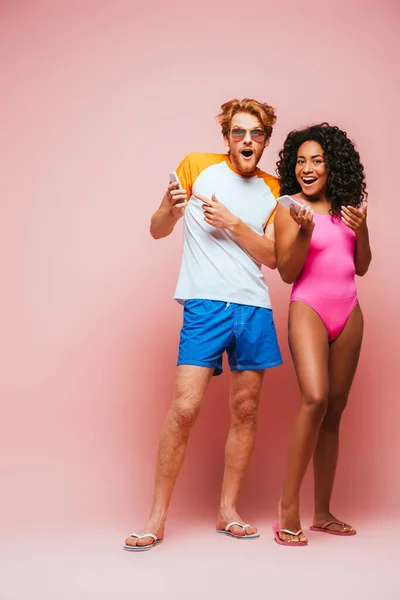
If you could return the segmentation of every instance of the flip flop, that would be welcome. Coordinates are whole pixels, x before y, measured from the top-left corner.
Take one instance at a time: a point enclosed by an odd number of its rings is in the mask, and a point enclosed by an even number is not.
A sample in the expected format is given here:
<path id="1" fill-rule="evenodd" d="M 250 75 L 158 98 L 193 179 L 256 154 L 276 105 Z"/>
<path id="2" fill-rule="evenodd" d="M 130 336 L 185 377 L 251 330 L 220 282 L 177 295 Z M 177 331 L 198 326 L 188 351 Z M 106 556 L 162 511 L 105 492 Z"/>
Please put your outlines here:
<path id="1" fill-rule="evenodd" d="M 151 537 L 154 541 L 151 543 L 146 545 L 140 546 L 132 546 L 125 544 L 124 547 L 125 550 L 137 552 L 140 551 L 144 551 L 152 549 L 155 545 L 159 544 L 164 540 L 158 540 L 157 536 L 151 533 L 146 533 L 142 535 L 136 534 L 137 533 L 133 533 L 129 536 L 138 539 L 142 539 L 147 537 Z"/>
<path id="2" fill-rule="evenodd" d="M 283 529 L 279 528 L 279 523 L 273 523 L 272 528 L 274 534 L 274 538 L 277 543 L 281 545 L 288 546 L 307 546 L 309 542 L 293 541 L 284 541 L 279 537 L 279 533 L 284 533 L 289 535 L 298 536 L 303 533 L 302 528 L 297 532 L 293 532 L 287 529 Z"/>
<path id="3" fill-rule="evenodd" d="M 227 524 L 227 525 L 224 530 L 217 529 L 216 532 L 219 533 L 227 535 L 238 539 L 251 539 L 260 537 L 260 534 L 258 532 L 253 534 L 249 534 L 245 533 L 245 535 L 240 536 L 242 535 L 235 534 L 230 531 L 230 528 L 235 525 L 241 527 L 244 531 L 248 526 L 249 528 L 249 524 L 244 524 L 237 522 L 231 522 Z"/>
<path id="4" fill-rule="evenodd" d="M 337 521 L 331 521 L 326 523 L 322 526 L 313 526 L 315 525 L 310 526 L 310 530 L 313 531 L 325 533 L 333 535 L 344 536 L 351 536 L 356 535 L 357 531 L 349 525 L 343 522 Z M 339 525 L 342 527 L 349 527 L 352 528 L 348 531 L 336 531 L 328 529 L 329 526 L 334 524 Z"/>

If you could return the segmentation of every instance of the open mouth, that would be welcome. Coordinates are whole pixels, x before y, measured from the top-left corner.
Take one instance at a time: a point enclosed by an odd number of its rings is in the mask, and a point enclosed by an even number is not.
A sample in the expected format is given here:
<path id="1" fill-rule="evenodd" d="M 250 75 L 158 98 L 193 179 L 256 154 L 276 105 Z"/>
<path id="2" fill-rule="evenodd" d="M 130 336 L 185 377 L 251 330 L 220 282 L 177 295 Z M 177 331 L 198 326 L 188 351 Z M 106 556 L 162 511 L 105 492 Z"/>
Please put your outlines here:
<path id="1" fill-rule="evenodd" d="M 252 157 L 254 153 L 253 150 L 242 150 L 241 153 L 245 158 L 249 158 Z"/>
<path id="2" fill-rule="evenodd" d="M 317 181 L 317 178 L 311 177 L 303 177 L 302 180 L 305 185 L 311 185 Z"/>

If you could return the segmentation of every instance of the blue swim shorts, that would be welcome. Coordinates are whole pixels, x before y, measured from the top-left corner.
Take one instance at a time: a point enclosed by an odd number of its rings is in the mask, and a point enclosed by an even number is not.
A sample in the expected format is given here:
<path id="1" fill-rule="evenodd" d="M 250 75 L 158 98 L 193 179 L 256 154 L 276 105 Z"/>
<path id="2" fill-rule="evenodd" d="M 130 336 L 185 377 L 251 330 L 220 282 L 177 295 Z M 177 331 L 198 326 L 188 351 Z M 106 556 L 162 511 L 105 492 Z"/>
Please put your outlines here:
<path id="1" fill-rule="evenodd" d="M 231 370 L 261 370 L 281 365 L 282 359 L 279 347 L 271 309 L 213 300 L 191 299 L 184 303 L 184 322 L 181 330 L 178 360 L 177 365 L 192 365 L 211 368 L 215 368 L 214 375 L 222 374 L 222 354 L 227 351 L 229 365 Z"/>

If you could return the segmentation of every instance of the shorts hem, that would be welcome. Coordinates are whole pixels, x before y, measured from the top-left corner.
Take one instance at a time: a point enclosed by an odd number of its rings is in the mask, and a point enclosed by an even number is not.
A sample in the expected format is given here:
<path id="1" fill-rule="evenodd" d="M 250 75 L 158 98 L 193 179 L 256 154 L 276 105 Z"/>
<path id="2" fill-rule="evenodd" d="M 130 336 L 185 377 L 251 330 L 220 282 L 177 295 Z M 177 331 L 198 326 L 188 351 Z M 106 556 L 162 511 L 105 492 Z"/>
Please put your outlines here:
<path id="1" fill-rule="evenodd" d="M 262 365 L 243 365 L 243 364 L 235 366 L 230 368 L 231 371 L 238 371 L 236 370 L 244 371 L 248 370 L 251 371 L 260 370 L 264 370 L 269 368 L 273 368 L 279 366 L 283 364 L 283 360 L 273 362 L 265 363 Z"/>
<path id="2" fill-rule="evenodd" d="M 222 370 L 219 366 L 214 364 L 208 363 L 205 360 L 204 362 L 198 361 L 185 360 L 181 360 L 177 362 L 177 366 L 197 366 L 207 368 L 214 369 L 220 372 L 222 372 Z"/>

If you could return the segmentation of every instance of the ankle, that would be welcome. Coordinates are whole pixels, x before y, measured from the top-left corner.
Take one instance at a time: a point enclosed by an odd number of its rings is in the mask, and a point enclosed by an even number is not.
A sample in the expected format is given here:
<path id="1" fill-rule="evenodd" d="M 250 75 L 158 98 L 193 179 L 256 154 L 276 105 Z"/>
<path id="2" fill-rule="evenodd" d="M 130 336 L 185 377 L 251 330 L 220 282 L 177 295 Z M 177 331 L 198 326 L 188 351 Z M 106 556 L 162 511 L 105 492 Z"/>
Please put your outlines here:
<path id="1" fill-rule="evenodd" d="M 319 507 L 314 509 L 314 518 L 317 519 L 323 519 L 323 518 L 328 516 L 331 515 L 331 512 L 329 507 Z"/>
<path id="2" fill-rule="evenodd" d="M 158 510 L 156 511 L 152 511 L 149 517 L 148 521 L 153 523 L 157 523 L 160 526 L 164 526 L 167 516 L 167 512 Z"/>
<path id="3" fill-rule="evenodd" d="M 220 505 L 219 511 L 219 515 L 221 516 L 225 516 L 235 514 L 237 513 L 236 507 L 234 504 L 230 503 L 225 503 Z"/>
<path id="4" fill-rule="evenodd" d="M 284 511 L 288 511 L 293 510 L 299 511 L 299 504 L 300 506 L 299 498 L 283 497 L 280 500 L 279 504 L 279 508 Z"/>

